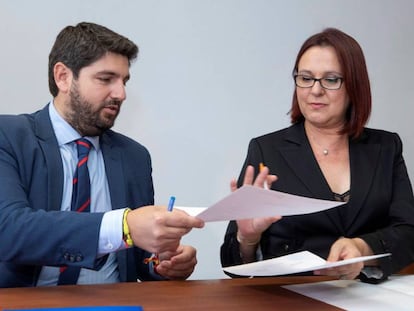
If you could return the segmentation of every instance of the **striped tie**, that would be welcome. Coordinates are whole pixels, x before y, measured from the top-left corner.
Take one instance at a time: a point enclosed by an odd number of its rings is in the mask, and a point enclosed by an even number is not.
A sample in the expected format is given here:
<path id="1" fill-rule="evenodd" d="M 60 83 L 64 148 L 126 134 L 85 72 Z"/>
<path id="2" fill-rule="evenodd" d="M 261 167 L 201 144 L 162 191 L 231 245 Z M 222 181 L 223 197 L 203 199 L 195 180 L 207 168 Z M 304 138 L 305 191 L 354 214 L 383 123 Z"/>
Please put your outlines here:
<path id="1" fill-rule="evenodd" d="M 79 212 L 90 212 L 90 182 L 89 173 L 87 165 L 88 157 L 91 146 L 91 144 L 87 139 L 82 138 L 78 140 L 77 139 L 76 143 L 78 151 L 78 163 L 75 172 L 73 180 L 73 186 L 72 201 L 71 210 Z"/>
<path id="2" fill-rule="evenodd" d="M 71 209 L 72 211 L 81 212 L 90 212 L 90 179 L 87 164 L 89 152 L 91 148 L 91 143 L 84 138 L 75 141 L 78 152 L 78 163 L 74 174 L 73 183 L 73 187 Z M 71 266 L 67 267 L 65 266 L 60 268 L 60 273 L 58 283 L 58 285 L 65 285 L 76 284 L 80 272 L 80 268 Z"/>

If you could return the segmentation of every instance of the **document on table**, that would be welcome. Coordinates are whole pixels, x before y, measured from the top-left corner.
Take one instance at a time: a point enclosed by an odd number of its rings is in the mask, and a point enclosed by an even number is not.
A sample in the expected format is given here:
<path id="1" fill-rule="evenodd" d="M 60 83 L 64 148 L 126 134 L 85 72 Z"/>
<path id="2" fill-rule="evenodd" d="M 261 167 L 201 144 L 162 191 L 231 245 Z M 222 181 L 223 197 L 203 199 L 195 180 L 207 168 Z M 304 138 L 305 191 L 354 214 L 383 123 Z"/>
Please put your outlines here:
<path id="1" fill-rule="evenodd" d="M 414 302 L 414 275 L 391 275 L 387 281 L 375 285 L 362 282 L 358 280 L 337 280 L 302 284 L 286 285 L 282 287 L 298 293 L 324 302 L 349 311 L 357 310 L 358 311 L 362 310 L 366 311 L 413 310 Z"/>
<path id="2" fill-rule="evenodd" d="M 277 191 L 265 189 L 248 185 L 245 185 L 230 194 L 208 208 L 174 207 L 185 211 L 191 215 L 199 218 L 207 222 L 212 221 L 224 221 L 273 216 L 285 216 L 314 213 L 332 208 L 344 204 L 343 202 L 323 200 L 298 196 Z"/>
<path id="3" fill-rule="evenodd" d="M 230 273 L 243 276 L 270 276 L 283 275 L 304 272 L 336 267 L 349 264 L 378 258 L 388 256 L 391 254 L 389 253 L 370 256 L 365 256 L 347 259 L 335 262 L 327 262 L 322 258 L 308 251 L 303 251 L 275 258 L 250 263 L 228 267 L 224 267 L 223 270 Z"/>

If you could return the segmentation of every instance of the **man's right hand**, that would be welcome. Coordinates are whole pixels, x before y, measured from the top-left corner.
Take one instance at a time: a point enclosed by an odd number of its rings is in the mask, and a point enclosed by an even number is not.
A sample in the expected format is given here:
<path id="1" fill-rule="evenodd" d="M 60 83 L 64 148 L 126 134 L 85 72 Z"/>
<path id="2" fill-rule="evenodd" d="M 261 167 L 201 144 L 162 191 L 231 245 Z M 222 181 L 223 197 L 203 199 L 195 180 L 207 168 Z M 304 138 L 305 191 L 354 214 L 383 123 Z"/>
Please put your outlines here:
<path id="1" fill-rule="evenodd" d="M 189 215 L 183 211 L 176 209 L 172 211 L 167 211 L 167 206 L 144 206 L 131 211 L 127 214 L 127 221 L 132 239 L 135 245 L 151 253 L 159 253 L 169 251 L 175 251 L 180 244 L 181 237 L 191 231 L 192 228 L 201 228 L 205 225 L 202 220 Z"/>

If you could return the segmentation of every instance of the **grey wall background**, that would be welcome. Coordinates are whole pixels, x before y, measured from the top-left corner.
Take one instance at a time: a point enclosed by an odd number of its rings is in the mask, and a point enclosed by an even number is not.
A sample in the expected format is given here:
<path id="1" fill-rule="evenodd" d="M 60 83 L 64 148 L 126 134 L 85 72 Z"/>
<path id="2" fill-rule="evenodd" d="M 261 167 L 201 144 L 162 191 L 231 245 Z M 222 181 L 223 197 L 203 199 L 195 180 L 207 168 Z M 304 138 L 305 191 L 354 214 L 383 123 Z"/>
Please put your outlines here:
<path id="1" fill-rule="evenodd" d="M 364 50 L 372 83 L 373 111 L 369 126 L 398 132 L 404 143 L 404 153 L 410 176 L 414 179 L 414 141 L 412 137 L 412 115 L 414 111 L 414 62 L 414 18 L 414 2 L 407 0 L 350 0 L 346 1 L 318 0 L 309 1 L 231 0 L 123 0 L 74 0 L 70 1 L 52 0 L 0 0 L 0 34 L 1 40 L 0 75 L 1 113 L 18 113 L 29 112 L 42 108 L 50 99 L 47 84 L 47 61 L 49 52 L 57 34 L 64 26 L 85 20 L 100 23 L 127 36 L 140 46 L 140 57 L 131 69 L 132 78 L 127 87 L 128 96 L 115 128 L 146 145 L 152 154 L 157 204 L 167 204 L 170 194 L 177 197 L 176 204 L 183 206 L 209 206 L 229 193 L 229 180 L 238 175 L 251 138 L 289 125 L 288 111 L 290 106 L 293 84 L 290 74 L 297 51 L 302 43 L 308 36 L 329 26 L 338 27 L 356 38 Z M 208 223 L 203 230 L 193 230 L 183 241 L 197 247 L 199 263 L 191 279 L 224 278 L 219 261 L 219 248 L 222 241 L 226 222 Z"/>

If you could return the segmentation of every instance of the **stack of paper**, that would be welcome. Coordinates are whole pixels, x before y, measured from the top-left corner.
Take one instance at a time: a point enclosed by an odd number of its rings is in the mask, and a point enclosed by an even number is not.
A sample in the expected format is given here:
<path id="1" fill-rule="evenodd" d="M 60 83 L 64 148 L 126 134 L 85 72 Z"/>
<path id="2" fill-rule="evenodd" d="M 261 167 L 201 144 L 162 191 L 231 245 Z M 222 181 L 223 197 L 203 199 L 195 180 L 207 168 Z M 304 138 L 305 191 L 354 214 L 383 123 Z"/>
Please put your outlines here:
<path id="1" fill-rule="evenodd" d="M 317 270 L 336 267 L 363 261 L 366 261 L 391 255 L 389 254 L 390 253 L 370 256 L 365 256 L 347 259 L 335 262 L 327 262 L 322 258 L 308 251 L 303 251 L 288 255 L 251 263 L 222 268 L 227 272 L 238 275 L 245 276 L 270 276 L 283 275 Z"/>

